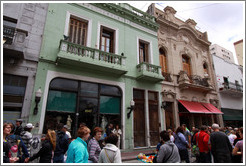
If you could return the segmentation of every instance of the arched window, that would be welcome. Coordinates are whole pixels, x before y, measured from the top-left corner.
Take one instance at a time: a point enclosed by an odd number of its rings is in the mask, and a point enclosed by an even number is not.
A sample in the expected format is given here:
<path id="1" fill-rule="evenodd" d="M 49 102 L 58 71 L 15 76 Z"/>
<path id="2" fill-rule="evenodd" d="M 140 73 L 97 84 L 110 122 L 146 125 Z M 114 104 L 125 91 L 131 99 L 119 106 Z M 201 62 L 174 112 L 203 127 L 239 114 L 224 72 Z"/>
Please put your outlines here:
<path id="1" fill-rule="evenodd" d="M 183 71 L 184 69 L 185 73 L 186 71 L 189 76 L 191 75 L 191 71 L 190 58 L 186 55 L 182 55 Z"/>
<path id="2" fill-rule="evenodd" d="M 203 64 L 204 76 L 208 76 L 208 67 L 205 61 Z"/>
<path id="3" fill-rule="evenodd" d="M 164 49 L 162 48 L 160 48 L 159 51 L 160 67 L 161 65 L 162 72 L 167 73 L 168 72 L 167 69 L 167 57 Z"/>

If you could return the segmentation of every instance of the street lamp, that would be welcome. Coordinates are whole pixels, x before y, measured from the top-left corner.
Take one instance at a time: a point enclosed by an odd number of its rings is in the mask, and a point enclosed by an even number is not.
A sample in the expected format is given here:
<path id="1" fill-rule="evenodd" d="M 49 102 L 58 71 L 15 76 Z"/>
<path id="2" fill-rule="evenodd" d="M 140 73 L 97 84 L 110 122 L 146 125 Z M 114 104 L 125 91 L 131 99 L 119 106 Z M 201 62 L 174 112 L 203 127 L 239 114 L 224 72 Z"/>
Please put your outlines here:
<path id="1" fill-rule="evenodd" d="M 34 109 L 34 115 L 37 115 L 38 111 L 38 104 L 40 101 L 42 94 L 41 88 L 39 88 L 35 93 L 35 101 L 36 105 Z"/>
<path id="2" fill-rule="evenodd" d="M 134 110 L 135 103 L 132 99 L 130 102 L 130 107 L 126 108 L 130 110 L 127 114 L 127 117 L 129 120 L 131 112 Z"/>
<path id="3" fill-rule="evenodd" d="M 165 109 L 166 105 L 167 105 L 166 102 L 167 101 L 163 101 L 161 105 L 161 108 L 164 109 Z"/>

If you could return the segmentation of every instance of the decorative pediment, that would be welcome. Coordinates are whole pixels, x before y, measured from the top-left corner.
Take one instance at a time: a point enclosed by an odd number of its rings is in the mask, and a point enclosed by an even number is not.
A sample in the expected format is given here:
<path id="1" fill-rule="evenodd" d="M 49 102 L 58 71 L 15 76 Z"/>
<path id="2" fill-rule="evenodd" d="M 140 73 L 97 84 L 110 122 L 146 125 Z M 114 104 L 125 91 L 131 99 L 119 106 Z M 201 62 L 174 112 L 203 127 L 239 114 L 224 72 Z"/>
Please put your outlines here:
<path id="1" fill-rule="evenodd" d="M 162 92 L 163 98 L 174 99 L 176 98 L 176 93 L 170 90 L 166 91 L 168 90 L 165 90 Z"/>

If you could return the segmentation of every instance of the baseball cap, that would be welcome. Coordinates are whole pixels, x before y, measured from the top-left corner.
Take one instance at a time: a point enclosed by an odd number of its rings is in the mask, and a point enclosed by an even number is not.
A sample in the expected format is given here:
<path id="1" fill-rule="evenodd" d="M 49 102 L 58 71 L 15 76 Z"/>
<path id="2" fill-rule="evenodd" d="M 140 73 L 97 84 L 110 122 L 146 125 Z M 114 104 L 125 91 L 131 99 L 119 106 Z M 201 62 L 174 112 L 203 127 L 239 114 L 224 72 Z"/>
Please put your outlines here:
<path id="1" fill-rule="evenodd" d="M 68 129 L 68 126 L 66 125 L 64 125 L 64 128 Z"/>
<path id="2" fill-rule="evenodd" d="M 23 119 L 16 119 L 16 121 L 21 122 L 23 122 Z"/>
<path id="3" fill-rule="evenodd" d="M 35 127 L 31 124 L 33 123 L 27 123 L 26 126 L 26 128 L 33 128 Z"/>

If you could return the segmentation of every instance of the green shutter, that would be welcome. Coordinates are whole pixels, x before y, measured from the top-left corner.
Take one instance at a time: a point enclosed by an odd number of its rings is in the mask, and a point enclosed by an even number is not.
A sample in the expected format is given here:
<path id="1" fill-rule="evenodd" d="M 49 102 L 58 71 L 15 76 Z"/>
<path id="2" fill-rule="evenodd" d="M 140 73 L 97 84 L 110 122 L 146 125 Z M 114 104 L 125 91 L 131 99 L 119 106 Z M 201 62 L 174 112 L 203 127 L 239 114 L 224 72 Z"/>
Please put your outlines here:
<path id="1" fill-rule="evenodd" d="M 234 120 L 243 121 L 243 110 L 237 110 L 231 109 L 223 108 L 221 109 L 224 114 L 223 115 L 223 120 L 225 121 L 230 120 Z"/>
<path id="2" fill-rule="evenodd" d="M 100 113 L 103 114 L 120 114 L 120 98 L 116 97 L 102 96 L 100 96 Z"/>
<path id="3" fill-rule="evenodd" d="M 50 90 L 49 93 L 47 103 L 47 111 L 59 111 L 64 112 L 75 113 L 76 109 L 76 100 L 77 96 L 76 93 L 66 92 Z"/>

